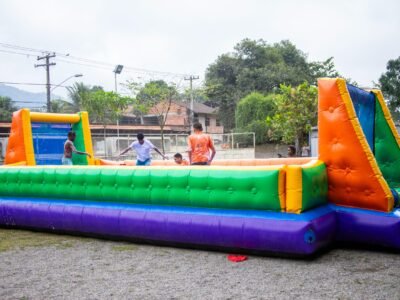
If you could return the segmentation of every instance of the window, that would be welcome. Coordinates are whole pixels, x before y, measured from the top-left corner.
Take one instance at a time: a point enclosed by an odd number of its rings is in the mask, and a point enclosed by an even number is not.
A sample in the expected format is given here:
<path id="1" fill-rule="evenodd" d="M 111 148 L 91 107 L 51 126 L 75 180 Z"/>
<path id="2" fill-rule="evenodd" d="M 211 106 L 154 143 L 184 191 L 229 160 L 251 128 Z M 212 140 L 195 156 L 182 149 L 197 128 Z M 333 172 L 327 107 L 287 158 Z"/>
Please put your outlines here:
<path id="1" fill-rule="evenodd" d="M 216 126 L 221 126 L 221 123 L 219 119 L 217 117 L 216 122 Z"/>
<path id="2" fill-rule="evenodd" d="M 206 127 L 210 126 L 210 119 L 207 115 L 205 118 L 205 125 Z"/>

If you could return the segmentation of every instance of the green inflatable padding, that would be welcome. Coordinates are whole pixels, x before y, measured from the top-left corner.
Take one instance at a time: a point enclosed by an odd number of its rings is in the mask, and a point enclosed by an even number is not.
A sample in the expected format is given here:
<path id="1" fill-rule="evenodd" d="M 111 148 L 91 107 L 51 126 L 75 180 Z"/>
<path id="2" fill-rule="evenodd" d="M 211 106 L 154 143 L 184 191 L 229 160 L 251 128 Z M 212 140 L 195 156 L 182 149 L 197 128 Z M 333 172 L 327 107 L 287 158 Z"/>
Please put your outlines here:
<path id="1" fill-rule="evenodd" d="M 302 168 L 302 212 L 310 209 L 327 203 L 328 182 L 326 168 L 325 164 L 321 164 L 311 168 Z"/>
<path id="2" fill-rule="evenodd" d="M 400 188 L 400 149 L 394 136 L 386 120 L 381 106 L 378 100 L 376 98 L 375 127 L 375 157 L 382 173 L 389 186 L 392 188 Z"/>
<path id="3" fill-rule="evenodd" d="M 68 199 L 129 203 L 182 206 L 235 209 L 248 209 L 278 211 L 282 211 L 279 196 L 279 177 L 284 175 L 282 169 L 270 169 L 266 170 L 248 169 L 244 170 L 236 169 L 211 169 L 207 167 L 200 169 L 183 168 L 179 169 L 130 168 L 74 167 L 70 168 L 62 167 L 1 167 L 0 172 L 0 195 L 5 196 Z"/>
<path id="4" fill-rule="evenodd" d="M 74 145 L 78 151 L 82 151 L 86 152 L 84 140 L 82 120 L 79 121 L 79 122 L 72 125 L 72 130 L 77 133 L 76 134 L 76 138 L 74 142 Z M 72 159 L 74 165 L 88 165 L 87 155 L 81 155 L 73 153 Z"/>

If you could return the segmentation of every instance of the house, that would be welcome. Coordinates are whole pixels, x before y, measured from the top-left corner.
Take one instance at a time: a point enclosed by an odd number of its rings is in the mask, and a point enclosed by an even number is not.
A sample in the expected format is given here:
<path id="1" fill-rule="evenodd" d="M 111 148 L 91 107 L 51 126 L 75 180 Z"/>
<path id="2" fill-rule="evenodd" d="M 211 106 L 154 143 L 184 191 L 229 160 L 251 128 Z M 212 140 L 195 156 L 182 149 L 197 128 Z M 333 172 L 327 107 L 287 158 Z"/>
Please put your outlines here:
<path id="1" fill-rule="evenodd" d="M 178 131 L 191 132 L 190 123 L 190 114 L 191 116 L 190 104 L 178 101 L 172 101 L 168 111 L 168 104 L 167 102 L 161 102 L 150 109 L 148 114 L 143 117 L 145 125 L 147 121 L 149 125 L 158 124 L 158 119 L 161 115 L 165 117 L 167 110 L 168 112 L 167 119 L 164 125 L 170 128 L 174 128 Z M 197 102 L 193 102 L 193 114 L 194 118 L 193 122 L 200 122 L 203 126 L 204 132 L 209 133 L 219 134 L 223 133 L 224 128 L 219 122 L 217 114 L 219 110 Z"/>

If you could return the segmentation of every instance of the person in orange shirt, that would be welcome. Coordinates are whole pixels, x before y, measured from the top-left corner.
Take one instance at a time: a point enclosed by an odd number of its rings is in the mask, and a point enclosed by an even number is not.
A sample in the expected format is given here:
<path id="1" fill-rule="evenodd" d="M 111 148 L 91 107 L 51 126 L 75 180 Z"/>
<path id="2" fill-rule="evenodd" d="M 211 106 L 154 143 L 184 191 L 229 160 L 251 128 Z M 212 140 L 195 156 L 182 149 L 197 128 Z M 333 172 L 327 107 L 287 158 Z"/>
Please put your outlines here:
<path id="1" fill-rule="evenodd" d="M 183 159 L 182 155 L 180 153 L 176 153 L 174 156 L 174 159 L 175 163 L 181 166 L 185 166 L 189 165 L 189 162 L 185 159 Z"/>
<path id="2" fill-rule="evenodd" d="M 210 165 L 216 153 L 212 138 L 208 135 L 203 133 L 202 124 L 198 123 L 193 124 L 194 133 L 189 136 L 188 141 L 188 148 L 189 160 L 191 165 Z M 209 154 L 211 150 L 211 155 Z"/>

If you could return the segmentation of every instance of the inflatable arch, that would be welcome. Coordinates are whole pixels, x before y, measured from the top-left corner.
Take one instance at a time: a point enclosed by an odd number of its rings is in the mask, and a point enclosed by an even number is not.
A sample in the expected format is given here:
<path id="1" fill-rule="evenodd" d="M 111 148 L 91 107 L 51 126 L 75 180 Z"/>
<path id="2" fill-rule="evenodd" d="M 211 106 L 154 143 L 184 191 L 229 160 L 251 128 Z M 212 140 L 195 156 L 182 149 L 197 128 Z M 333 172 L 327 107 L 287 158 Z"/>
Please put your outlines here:
<path id="1" fill-rule="evenodd" d="M 13 113 L 11 128 L 5 160 L 5 164 L 24 164 L 32 166 L 37 165 L 60 165 L 63 152 L 63 144 L 67 137 L 67 133 L 72 130 L 78 134 L 74 143 L 79 150 L 88 152 L 93 156 L 92 142 L 89 124 L 88 115 L 85 111 L 77 114 L 56 114 L 32 112 L 28 109 L 22 109 Z M 77 155 L 72 157 L 75 165 L 90 165 L 95 163 L 92 158 Z"/>

